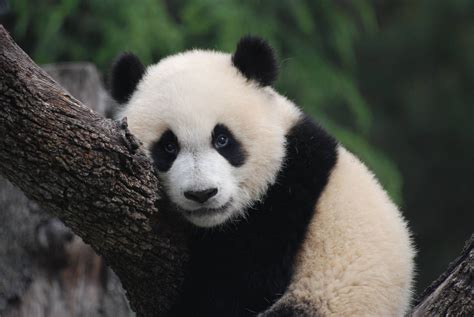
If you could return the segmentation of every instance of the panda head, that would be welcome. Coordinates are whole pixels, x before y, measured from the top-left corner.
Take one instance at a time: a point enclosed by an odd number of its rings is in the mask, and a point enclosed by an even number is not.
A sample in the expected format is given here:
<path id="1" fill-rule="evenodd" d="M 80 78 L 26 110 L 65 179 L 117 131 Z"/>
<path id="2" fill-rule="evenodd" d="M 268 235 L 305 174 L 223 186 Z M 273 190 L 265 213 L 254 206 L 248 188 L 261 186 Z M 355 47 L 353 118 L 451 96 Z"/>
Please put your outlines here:
<path id="1" fill-rule="evenodd" d="M 254 37 L 244 37 L 239 42 L 233 54 L 202 50 L 193 50 L 165 58 L 158 63 L 145 68 L 133 54 L 125 54 L 119 57 L 112 68 L 111 81 L 111 94 L 123 107 L 118 117 L 127 117 L 130 131 L 142 141 L 145 150 L 153 160 L 167 195 L 178 211 L 190 222 L 201 227 L 211 227 L 244 217 L 253 204 L 263 199 L 268 188 L 274 181 L 283 164 L 285 153 L 285 135 L 301 115 L 299 110 L 285 98 L 277 94 L 270 86 L 277 76 L 276 60 L 272 49 L 264 40 Z"/>

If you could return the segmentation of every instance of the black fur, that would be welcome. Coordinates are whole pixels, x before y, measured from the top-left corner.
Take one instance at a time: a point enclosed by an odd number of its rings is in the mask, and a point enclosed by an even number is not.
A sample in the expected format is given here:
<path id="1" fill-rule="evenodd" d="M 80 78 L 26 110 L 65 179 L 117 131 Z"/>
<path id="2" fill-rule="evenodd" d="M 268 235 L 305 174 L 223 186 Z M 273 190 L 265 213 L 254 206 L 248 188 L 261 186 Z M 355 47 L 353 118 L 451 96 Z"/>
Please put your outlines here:
<path id="1" fill-rule="evenodd" d="M 228 145 L 224 147 L 215 149 L 232 165 L 236 167 L 242 166 L 245 162 L 246 158 L 246 153 L 243 148 L 240 142 L 236 139 L 232 133 L 226 126 L 222 124 L 217 124 L 212 133 L 212 142 L 214 145 L 216 138 L 223 134 L 228 137 Z"/>
<path id="2" fill-rule="evenodd" d="M 132 95 L 145 72 L 145 67 L 135 55 L 131 53 L 123 53 L 117 57 L 112 67 L 110 77 L 110 89 L 112 97 L 120 104 L 126 103 Z"/>
<path id="3" fill-rule="evenodd" d="M 171 167 L 177 156 L 179 152 L 179 144 L 176 135 L 170 130 L 166 130 L 162 135 L 158 141 L 153 144 L 150 149 L 151 154 L 154 164 L 158 171 L 164 172 L 168 171 Z M 168 143 L 174 144 L 177 150 L 176 153 L 169 153 L 165 148 Z"/>
<path id="4" fill-rule="evenodd" d="M 270 307 L 286 290 L 293 273 L 295 256 L 304 240 L 308 225 L 313 215 L 316 202 L 326 184 L 330 173 L 337 159 L 335 140 L 309 119 L 305 118 L 289 131 L 287 138 L 287 152 L 284 167 L 279 174 L 276 183 L 269 188 L 266 199 L 249 210 L 247 219 L 212 229 L 204 229 L 196 228 L 191 244 L 191 262 L 182 297 L 171 312 L 171 316 L 254 316 Z"/>
<path id="5" fill-rule="evenodd" d="M 236 50 L 232 57 L 232 61 L 234 65 L 243 75 L 249 79 L 254 80 L 264 87 L 272 84 L 276 80 L 278 72 L 277 61 L 273 50 L 267 42 L 258 37 L 247 36 L 244 37 L 238 42 Z"/>

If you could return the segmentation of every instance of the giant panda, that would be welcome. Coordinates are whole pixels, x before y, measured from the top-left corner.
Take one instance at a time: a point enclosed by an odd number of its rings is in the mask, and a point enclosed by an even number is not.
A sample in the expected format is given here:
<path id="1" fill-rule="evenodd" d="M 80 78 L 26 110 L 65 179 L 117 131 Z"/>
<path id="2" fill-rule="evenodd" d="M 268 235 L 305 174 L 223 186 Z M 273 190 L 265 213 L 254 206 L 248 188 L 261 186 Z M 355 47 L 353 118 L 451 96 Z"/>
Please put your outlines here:
<path id="1" fill-rule="evenodd" d="M 171 208 L 176 216 L 191 224 L 190 263 L 180 298 L 169 312 L 170 316 L 402 316 L 409 305 L 414 265 L 414 252 L 406 222 L 369 169 L 294 104 L 271 87 L 277 76 L 277 61 L 271 47 L 259 37 L 246 36 L 239 41 L 233 54 L 204 50 L 193 50 L 170 56 L 147 68 L 131 53 L 122 54 L 113 65 L 111 73 L 111 94 L 122 107 L 117 117 L 126 117 L 131 132 L 141 140 L 144 149 L 153 161 Z"/>

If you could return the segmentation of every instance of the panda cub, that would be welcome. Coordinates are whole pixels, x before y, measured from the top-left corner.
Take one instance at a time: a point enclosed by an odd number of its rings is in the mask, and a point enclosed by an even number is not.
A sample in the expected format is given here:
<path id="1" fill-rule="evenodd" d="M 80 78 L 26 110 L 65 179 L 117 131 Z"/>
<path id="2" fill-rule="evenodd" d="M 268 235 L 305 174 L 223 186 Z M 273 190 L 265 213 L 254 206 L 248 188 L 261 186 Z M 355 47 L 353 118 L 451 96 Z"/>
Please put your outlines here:
<path id="1" fill-rule="evenodd" d="M 191 247 L 191 262 L 181 297 L 168 314 L 175 316 L 402 316 L 410 303 L 414 253 L 406 223 L 398 210 L 366 166 L 315 123 L 294 104 L 270 87 L 277 77 L 277 62 L 270 46 L 263 39 L 248 36 L 240 40 L 233 54 L 204 50 L 194 50 L 170 56 L 147 68 L 132 54 L 122 54 L 111 69 L 111 94 L 123 107 L 118 117 L 127 117 L 130 131 L 142 141 L 144 149 L 153 160 L 168 199 L 179 215 L 194 225 Z"/>

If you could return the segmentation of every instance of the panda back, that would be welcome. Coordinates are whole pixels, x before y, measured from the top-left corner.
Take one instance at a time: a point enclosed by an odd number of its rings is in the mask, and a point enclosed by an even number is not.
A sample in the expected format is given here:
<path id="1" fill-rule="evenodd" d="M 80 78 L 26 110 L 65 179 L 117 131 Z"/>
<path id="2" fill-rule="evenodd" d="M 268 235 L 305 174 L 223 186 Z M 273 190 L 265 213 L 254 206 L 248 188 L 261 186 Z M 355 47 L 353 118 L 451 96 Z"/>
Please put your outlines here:
<path id="1" fill-rule="evenodd" d="M 274 305 L 274 309 L 285 307 L 298 307 L 301 315 L 310 316 L 316 315 L 329 316 L 402 316 L 408 307 L 411 294 L 414 251 L 406 223 L 401 214 L 369 170 L 356 157 L 341 146 L 338 146 L 338 160 L 330 175 L 328 182 L 315 207 L 315 213 L 310 225 L 303 245 L 297 257 L 294 276 L 286 294 Z"/>

